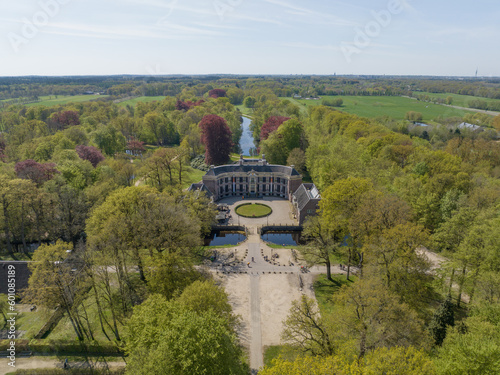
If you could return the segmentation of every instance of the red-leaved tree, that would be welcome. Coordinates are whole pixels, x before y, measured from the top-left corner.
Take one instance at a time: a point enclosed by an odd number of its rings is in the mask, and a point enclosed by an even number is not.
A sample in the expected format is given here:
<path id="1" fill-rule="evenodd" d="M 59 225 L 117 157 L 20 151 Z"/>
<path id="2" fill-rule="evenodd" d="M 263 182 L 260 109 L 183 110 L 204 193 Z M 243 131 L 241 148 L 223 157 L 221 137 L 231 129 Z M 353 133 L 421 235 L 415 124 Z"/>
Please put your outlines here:
<path id="1" fill-rule="evenodd" d="M 232 133 L 227 124 L 225 119 L 216 115 L 205 115 L 199 125 L 202 131 L 201 142 L 205 145 L 206 149 L 205 161 L 207 165 L 222 165 L 228 161 L 233 146 L 232 137 Z"/>
<path id="2" fill-rule="evenodd" d="M 262 125 L 261 129 L 260 140 L 263 141 L 267 139 L 272 132 L 277 130 L 281 124 L 291 119 L 289 117 L 277 116 L 271 116 L 273 117 L 269 117 L 267 121 Z"/>
<path id="3" fill-rule="evenodd" d="M 227 94 L 226 90 L 222 89 L 214 89 L 209 91 L 209 97 L 214 98 L 226 97 L 227 95 Z"/>
<path id="4" fill-rule="evenodd" d="M 131 140 L 127 142 L 127 146 L 126 148 L 131 154 L 135 156 L 139 156 L 143 154 L 145 151 L 144 142 L 138 140 L 134 138 L 131 139 Z"/>
<path id="5" fill-rule="evenodd" d="M 76 151 L 79 157 L 83 160 L 87 160 L 92 164 L 94 168 L 99 164 L 99 162 L 103 161 L 105 158 L 101 152 L 100 150 L 95 147 L 91 146 L 80 145 L 76 147 Z"/>
<path id="6" fill-rule="evenodd" d="M 51 120 L 63 126 L 63 127 L 67 127 L 76 125 L 80 125 L 79 114 L 75 111 L 65 111 L 63 112 L 59 112 L 52 115 Z"/>
<path id="7" fill-rule="evenodd" d="M 205 102 L 202 98 L 201 100 L 195 102 L 189 101 L 184 102 L 180 100 L 177 100 L 176 107 L 177 110 L 180 110 L 187 111 L 192 108 L 200 105 Z"/>
<path id="8" fill-rule="evenodd" d="M 60 173 L 55 167 L 55 164 L 51 163 L 39 163 L 33 160 L 29 159 L 21 162 L 16 163 L 15 167 L 15 171 L 18 177 L 22 179 L 30 179 L 39 186 L 40 186 L 47 181 L 52 179 L 54 175 Z"/>

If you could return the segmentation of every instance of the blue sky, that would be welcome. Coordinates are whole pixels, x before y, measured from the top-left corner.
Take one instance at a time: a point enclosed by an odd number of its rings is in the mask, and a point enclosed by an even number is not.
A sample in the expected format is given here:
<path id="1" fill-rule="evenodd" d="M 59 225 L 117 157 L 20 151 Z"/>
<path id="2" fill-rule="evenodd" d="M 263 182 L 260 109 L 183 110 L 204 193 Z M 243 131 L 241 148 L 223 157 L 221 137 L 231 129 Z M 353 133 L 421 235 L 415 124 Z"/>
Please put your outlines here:
<path id="1" fill-rule="evenodd" d="M 471 76 L 478 67 L 480 76 L 500 76 L 500 4 L 497 0 L 457 1 L 403 0 L 362 0 L 356 1 L 312 0 L 17 0 L 2 2 L 0 6 L 0 76 L 15 75 L 194 74 L 359 74 Z"/>

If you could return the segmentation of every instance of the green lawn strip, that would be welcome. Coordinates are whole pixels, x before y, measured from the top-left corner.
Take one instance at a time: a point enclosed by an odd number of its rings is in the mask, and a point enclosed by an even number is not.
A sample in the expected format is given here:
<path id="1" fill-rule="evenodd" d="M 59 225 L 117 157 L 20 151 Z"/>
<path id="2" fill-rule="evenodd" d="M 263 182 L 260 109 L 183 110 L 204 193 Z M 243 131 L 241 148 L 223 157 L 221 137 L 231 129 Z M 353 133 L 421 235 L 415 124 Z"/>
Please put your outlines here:
<path id="1" fill-rule="evenodd" d="M 61 105 L 71 103 L 76 103 L 85 102 L 98 99 L 105 98 L 108 96 L 106 95 L 86 95 L 64 96 L 57 96 L 48 96 L 40 97 L 41 101 L 33 103 L 26 104 L 26 106 L 48 106 Z"/>
<path id="2" fill-rule="evenodd" d="M 4 253 L 2 254 L 0 254 L 0 261 L 31 261 L 31 257 L 30 254 L 16 253 L 15 253 L 12 255 Z"/>
<path id="3" fill-rule="evenodd" d="M 244 203 L 235 208 L 236 213 L 241 216 L 249 218 L 257 218 L 269 216 L 272 212 L 272 209 L 268 206 L 263 204 L 257 203 Z"/>

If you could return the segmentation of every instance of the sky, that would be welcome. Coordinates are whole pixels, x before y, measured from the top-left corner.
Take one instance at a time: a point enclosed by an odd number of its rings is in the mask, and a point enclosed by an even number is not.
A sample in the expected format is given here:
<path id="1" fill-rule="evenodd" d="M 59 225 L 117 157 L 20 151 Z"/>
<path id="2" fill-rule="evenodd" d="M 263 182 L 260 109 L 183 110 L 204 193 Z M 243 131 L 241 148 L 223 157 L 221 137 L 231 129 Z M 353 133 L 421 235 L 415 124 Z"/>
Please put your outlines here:
<path id="1" fill-rule="evenodd" d="M 500 2 L 496 0 L 432 0 L 301 0 L 19 0 L 11 1 L 3 0 L 0 4 L 0 76 L 45 75 L 100 75 L 123 74 L 154 75 L 179 74 L 236 74 L 401 75 L 472 76 L 478 71 L 479 76 L 500 76 Z"/>

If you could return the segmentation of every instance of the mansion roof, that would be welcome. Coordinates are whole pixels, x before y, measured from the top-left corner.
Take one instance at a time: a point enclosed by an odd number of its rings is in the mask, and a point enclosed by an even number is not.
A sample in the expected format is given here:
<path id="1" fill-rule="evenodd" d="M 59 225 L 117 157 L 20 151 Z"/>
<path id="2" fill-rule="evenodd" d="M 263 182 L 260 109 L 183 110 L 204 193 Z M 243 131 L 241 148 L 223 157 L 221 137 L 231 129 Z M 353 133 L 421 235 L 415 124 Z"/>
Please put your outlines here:
<path id="1" fill-rule="evenodd" d="M 277 165 L 267 165 L 263 166 L 255 165 L 226 165 L 224 166 L 216 167 L 207 172 L 206 176 L 217 176 L 222 174 L 231 173 L 245 173 L 249 174 L 253 171 L 257 173 L 279 173 L 288 176 L 301 176 L 294 168 L 285 166 Z"/>
<path id="2" fill-rule="evenodd" d="M 314 184 L 307 183 L 309 184 L 302 184 L 297 190 L 294 194 L 294 199 L 296 202 L 298 209 L 301 210 L 313 199 L 319 201 L 321 197 L 317 188 Z"/>
<path id="3" fill-rule="evenodd" d="M 252 172 L 261 173 L 278 173 L 287 176 L 300 176 L 299 172 L 297 172 L 293 166 L 272 165 L 267 163 L 265 159 L 260 160 L 252 159 L 245 159 L 241 158 L 237 163 L 230 165 L 225 165 L 216 167 L 212 167 L 206 174 L 207 177 L 212 176 L 217 176 L 228 173 L 243 173 L 248 174 Z"/>

